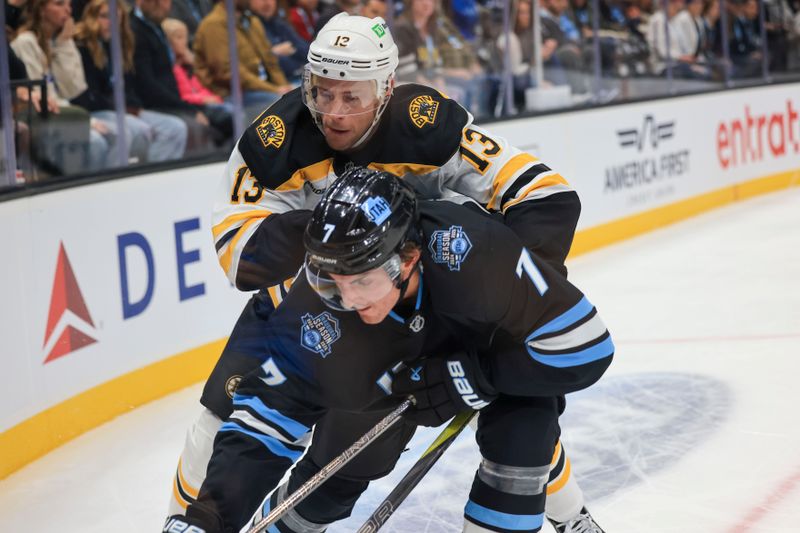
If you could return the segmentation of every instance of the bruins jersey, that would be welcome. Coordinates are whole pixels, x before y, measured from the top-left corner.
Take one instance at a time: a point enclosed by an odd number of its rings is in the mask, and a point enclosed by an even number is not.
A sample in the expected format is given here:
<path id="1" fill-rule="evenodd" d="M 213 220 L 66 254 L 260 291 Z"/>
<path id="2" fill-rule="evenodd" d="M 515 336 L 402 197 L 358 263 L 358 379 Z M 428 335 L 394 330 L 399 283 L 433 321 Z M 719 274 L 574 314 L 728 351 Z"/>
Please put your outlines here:
<path id="1" fill-rule="evenodd" d="M 615 349 L 602 320 L 584 294 L 528 249 L 511 229 L 470 208 L 448 202 L 420 202 L 421 249 L 421 281 L 417 292 L 378 325 L 364 325 L 356 313 L 327 309 L 302 275 L 268 321 L 265 363 L 243 379 L 234 396 L 232 414 L 220 429 L 199 502 L 220 512 L 224 522 L 239 527 L 310 443 L 313 427 L 329 410 L 366 413 L 390 409 L 401 400 L 391 395 L 392 378 L 400 365 L 423 356 L 445 356 L 456 350 L 474 350 L 484 361 L 490 383 L 502 394 L 514 396 L 541 396 L 560 395 L 587 387 L 599 379 L 610 363 Z M 340 438 L 353 443 L 359 434 Z"/>
<path id="2" fill-rule="evenodd" d="M 572 241 L 580 207 L 577 197 L 563 177 L 536 158 L 472 123 L 472 117 L 462 106 L 432 88 L 411 84 L 397 87 L 371 138 L 355 152 L 342 153 L 331 150 L 303 103 L 299 88 L 287 94 L 256 119 L 240 138 L 226 166 L 212 215 L 213 236 L 220 263 L 231 282 L 242 290 L 262 289 L 282 282 L 295 273 L 304 256 L 301 236 L 311 211 L 332 181 L 348 165 L 359 165 L 390 172 L 407 180 L 422 198 L 472 199 L 491 212 L 500 213 L 528 246 L 556 265 L 563 263 Z M 274 303 L 278 304 L 280 293 L 271 288 Z"/>

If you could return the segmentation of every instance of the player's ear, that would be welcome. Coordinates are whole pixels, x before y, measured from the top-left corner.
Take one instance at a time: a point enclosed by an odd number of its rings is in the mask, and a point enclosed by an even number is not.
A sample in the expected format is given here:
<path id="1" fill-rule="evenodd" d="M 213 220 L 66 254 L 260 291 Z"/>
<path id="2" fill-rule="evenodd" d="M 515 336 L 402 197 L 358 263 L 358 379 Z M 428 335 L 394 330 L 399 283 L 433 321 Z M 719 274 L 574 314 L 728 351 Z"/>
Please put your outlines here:
<path id="1" fill-rule="evenodd" d="M 413 246 L 403 252 L 403 269 L 407 271 L 411 271 L 416 264 L 421 258 L 421 253 L 419 247 Z"/>

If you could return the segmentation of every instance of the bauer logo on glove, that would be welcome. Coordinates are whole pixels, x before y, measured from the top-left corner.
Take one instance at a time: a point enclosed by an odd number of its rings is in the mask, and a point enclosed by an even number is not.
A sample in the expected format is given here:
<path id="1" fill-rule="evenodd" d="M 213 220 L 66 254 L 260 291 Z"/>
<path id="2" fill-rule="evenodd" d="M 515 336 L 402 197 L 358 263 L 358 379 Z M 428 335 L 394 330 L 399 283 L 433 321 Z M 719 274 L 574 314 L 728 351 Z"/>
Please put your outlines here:
<path id="1" fill-rule="evenodd" d="M 403 416 L 419 425 L 439 426 L 460 412 L 469 409 L 480 409 L 488 405 L 497 395 L 480 366 L 478 355 L 464 352 L 457 352 L 445 358 L 441 357 L 429 358 L 410 365 L 399 372 L 393 383 L 392 390 L 394 394 L 402 396 L 412 396 L 416 404 Z"/>

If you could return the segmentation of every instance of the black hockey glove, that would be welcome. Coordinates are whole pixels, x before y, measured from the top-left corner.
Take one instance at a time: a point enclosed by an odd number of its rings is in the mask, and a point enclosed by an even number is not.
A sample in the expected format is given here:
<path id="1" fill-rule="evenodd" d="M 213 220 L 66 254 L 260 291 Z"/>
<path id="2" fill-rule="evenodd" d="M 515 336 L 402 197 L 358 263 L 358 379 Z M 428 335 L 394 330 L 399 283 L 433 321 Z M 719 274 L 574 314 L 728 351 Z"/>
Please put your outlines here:
<path id="1" fill-rule="evenodd" d="M 482 371 L 477 354 L 471 354 L 460 351 L 445 357 L 437 357 L 420 360 L 410 363 L 394 379 L 392 389 L 394 394 L 402 396 L 413 396 L 416 402 L 403 416 L 419 425 L 430 426 L 439 426 L 460 412 L 469 409 L 481 409 L 496 398 L 497 394 Z"/>

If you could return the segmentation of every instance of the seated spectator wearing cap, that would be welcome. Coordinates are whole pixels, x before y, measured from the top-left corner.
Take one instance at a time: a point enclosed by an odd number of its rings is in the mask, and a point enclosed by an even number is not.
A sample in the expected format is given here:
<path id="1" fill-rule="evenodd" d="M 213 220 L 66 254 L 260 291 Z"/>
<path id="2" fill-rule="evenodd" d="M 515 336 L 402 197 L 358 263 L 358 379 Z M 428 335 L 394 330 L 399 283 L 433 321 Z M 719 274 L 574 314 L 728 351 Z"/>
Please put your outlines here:
<path id="1" fill-rule="evenodd" d="M 186 123 L 188 130 L 186 155 L 206 154 L 212 147 L 210 124 L 201 106 L 190 104 L 181 99 L 173 71 L 175 58 L 161 25 L 171 7 L 171 0 L 137 0 L 130 23 L 135 39 L 133 86 L 136 96 L 144 108 L 151 109 L 177 116 Z"/>
<path id="2" fill-rule="evenodd" d="M 277 0 L 250 0 L 250 9 L 260 20 L 264 28 L 268 40 L 272 46 L 271 50 L 278 58 L 280 67 L 289 82 L 296 83 L 300 81 L 307 58 L 309 43 L 299 36 L 289 23 L 280 16 Z"/>
<path id="3" fill-rule="evenodd" d="M 194 73 L 194 55 L 190 50 L 188 44 L 188 30 L 185 24 L 177 19 L 167 18 L 161 23 L 175 57 L 173 70 L 181 98 L 188 103 L 200 106 L 212 126 L 212 132 L 216 134 L 214 141 L 217 146 L 221 146 L 231 139 L 233 135 L 233 124 L 232 119 L 233 107 L 230 103 L 224 102 L 222 98 L 212 92 L 203 85 Z"/>
<path id="4" fill-rule="evenodd" d="M 271 48 L 260 20 L 249 12 L 249 0 L 235 0 L 236 36 L 239 66 L 239 76 L 244 104 L 248 118 L 253 118 L 292 88 L 287 81 Z M 195 62 L 195 72 L 202 83 L 216 94 L 230 101 L 231 67 L 227 26 L 227 14 L 223 1 L 215 5 L 211 13 L 203 21 L 197 31 L 194 44 Z"/>
<path id="5" fill-rule="evenodd" d="M 132 161 L 145 162 L 158 162 L 181 157 L 184 152 L 187 136 L 187 128 L 181 118 L 143 108 L 134 91 L 131 76 L 134 64 L 134 37 L 129 25 L 128 14 L 121 2 L 117 4 L 120 39 L 125 80 L 125 99 L 126 113 L 124 119 L 129 156 Z M 81 20 L 77 27 L 75 39 L 81 56 L 88 89 L 71 101 L 88 109 L 93 117 L 105 121 L 116 131 L 116 114 L 115 110 L 112 63 L 113 59 L 110 49 L 111 25 L 107 0 L 90 0 L 85 6 Z M 110 154 L 110 160 L 114 163 L 116 154 Z"/>

